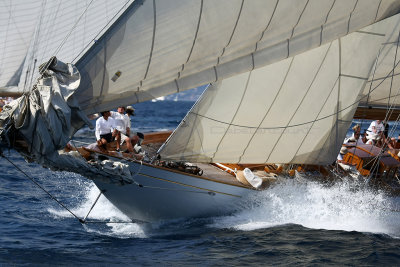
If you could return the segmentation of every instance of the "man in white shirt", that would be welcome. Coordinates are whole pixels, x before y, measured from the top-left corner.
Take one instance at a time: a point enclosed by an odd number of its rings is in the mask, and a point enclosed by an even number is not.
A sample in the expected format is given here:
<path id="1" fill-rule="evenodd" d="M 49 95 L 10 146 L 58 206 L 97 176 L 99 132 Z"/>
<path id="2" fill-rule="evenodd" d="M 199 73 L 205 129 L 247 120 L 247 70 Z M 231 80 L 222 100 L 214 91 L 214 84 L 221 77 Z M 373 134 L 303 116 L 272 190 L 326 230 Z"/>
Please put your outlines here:
<path id="1" fill-rule="evenodd" d="M 367 134 L 368 144 L 375 144 L 376 142 L 377 141 L 382 138 L 384 139 L 384 135 L 383 135 L 385 128 L 381 120 L 375 120 L 377 121 L 372 121 L 368 129 L 367 130 Z M 385 140 L 382 140 L 383 143 L 385 143 Z"/>
<path id="2" fill-rule="evenodd" d="M 355 131 L 352 135 L 352 136 L 346 139 L 345 138 L 344 144 L 349 145 L 353 144 L 354 142 L 354 145 L 364 144 L 360 133 L 359 131 Z"/>
<path id="3" fill-rule="evenodd" d="M 111 115 L 110 111 L 105 111 L 101 112 L 102 117 L 98 118 L 96 121 L 96 126 L 95 133 L 98 147 L 102 150 L 105 150 L 107 142 L 108 143 L 110 143 L 116 139 L 117 141 L 117 151 L 121 150 L 120 149 L 120 144 L 121 136 L 117 129 L 116 124 L 114 119 L 110 117 Z"/>
<path id="4" fill-rule="evenodd" d="M 377 121 L 372 121 L 367 131 L 375 133 L 384 132 L 385 128 L 381 120 L 375 120 Z"/>
<path id="5" fill-rule="evenodd" d="M 127 149 L 129 152 L 133 152 L 132 139 L 131 137 L 130 139 L 130 130 L 131 124 L 129 116 L 125 113 L 125 107 L 118 107 L 117 112 L 111 111 L 111 117 L 115 120 L 116 128 L 120 133 L 121 135 L 121 144 L 126 141 Z"/>

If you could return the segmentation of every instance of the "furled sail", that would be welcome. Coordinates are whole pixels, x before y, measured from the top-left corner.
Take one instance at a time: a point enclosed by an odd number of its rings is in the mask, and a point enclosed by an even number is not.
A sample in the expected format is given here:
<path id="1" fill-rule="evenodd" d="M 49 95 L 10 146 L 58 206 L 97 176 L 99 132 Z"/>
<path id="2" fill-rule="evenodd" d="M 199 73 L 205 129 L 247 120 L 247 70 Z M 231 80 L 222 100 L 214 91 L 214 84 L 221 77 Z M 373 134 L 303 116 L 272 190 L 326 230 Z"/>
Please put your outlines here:
<path id="1" fill-rule="evenodd" d="M 210 86 L 173 134 L 161 151 L 162 159 L 183 160 L 198 162 L 264 163 L 328 164 L 334 161 L 359 101 L 363 97 L 360 93 L 365 88 L 382 43 L 386 43 L 391 34 L 400 30 L 400 14 L 367 27 L 319 47 L 270 65 L 237 75 Z"/>
<path id="2" fill-rule="evenodd" d="M 128 5 L 130 1 L 126 0 L 100 1 L 91 1 L 71 0 L 67 1 L 57 0 L 53 1 L 33 0 L 0 1 L 0 95 L 15 95 L 31 89 L 39 74 L 37 70 L 40 64 L 49 60 L 51 56 L 56 54 L 66 62 L 71 62 L 93 42 L 97 35 L 107 29 L 107 23 L 114 21 L 115 15 L 124 10 Z"/>
<path id="3" fill-rule="evenodd" d="M 48 62 L 40 66 L 41 77 L 30 93 L 26 94 L 6 105 L 0 115 L 0 137 L 3 143 L 13 147 L 29 161 L 35 161 L 54 170 L 61 170 L 77 172 L 91 179 L 120 184 L 133 183 L 133 178 L 126 163 L 107 160 L 96 160 L 87 162 L 78 151 L 65 152 L 64 147 L 74 133 L 85 124 L 91 123 L 79 108 L 73 95 L 80 82 L 80 74 L 76 67 L 71 64 L 66 64 L 52 57 Z"/>
<path id="4" fill-rule="evenodd" d="M 21 138 L 28 143 L 27 152 L 31 158 L 41 162 L 47 158 L 53 158 L 57 151 L 63 148 L 75 132 L 85 124 L 90 125 L 90 122 L 80 109 L 72 95 L 78 87 L 80 82 L 80 75 L 77 69 L 71 64 L 66 64 L 53 57 L 48 63 L 41 66 L 41 70 L 42 76 L 38 83 L 30 93 L 19 98 L 4 106 L 3 110 L 0 114 L 0 134 L 3 141 L 8 141 L 11 147 L 13 141 L 9 141 Z"/>
<path id="5" fill-rule="evenodd" d="M 88 114 L 114 108 L 119 105 L 125 105 L 148 100 L 226 78 L 280 61 L 324 44 L 399 12 L 400 2 L 393 0 L 384 1 L 368 0 L 358 1 L 352 0 L 267 0 L 246 1 L 242 0 L 191 0 L 172 0 L 166 1 L 154 0 L 138 1 L 133 3 L 120 18 L 76 64 L 82 75 L 82 82 L 77 94 L 81 108 Z"/>

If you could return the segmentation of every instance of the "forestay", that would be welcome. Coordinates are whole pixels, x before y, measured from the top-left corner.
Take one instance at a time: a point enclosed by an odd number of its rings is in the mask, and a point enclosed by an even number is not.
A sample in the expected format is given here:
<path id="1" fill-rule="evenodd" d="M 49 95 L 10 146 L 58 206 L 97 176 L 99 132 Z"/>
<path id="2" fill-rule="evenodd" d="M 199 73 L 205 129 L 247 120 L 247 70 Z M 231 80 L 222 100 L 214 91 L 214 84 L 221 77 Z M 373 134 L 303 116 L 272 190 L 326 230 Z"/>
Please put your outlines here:
<path id="1" fill-rule="evenodd" d="M 235 0 L 176 0 L 162 1 L 150 0 L 134 2 L 114 25 L 78 62 L 77 66 L 82 75 L 82 82 L 77 94 L 81 108 L 89 114 L 155 98 L 226 78 L 285 59 L 319 46 L 399 12 L 400 1 L 352 0 L 255 0 L 251 1 Z"/>
<path id="2" fill-rule="evenodd" d="M 335 159 L 358 104 L 363 95 L 359 93 L 364 89 L 382 44 L 391 39 L 392 33 L 400 31 L 400 14 L 392 17 L 319 47 L 285 60 L 226 79 L 210 86 L 167 142 L 161 153 L 162 159 L 181 160 L 200 162 L 261 163 L 331 164 Z"/>

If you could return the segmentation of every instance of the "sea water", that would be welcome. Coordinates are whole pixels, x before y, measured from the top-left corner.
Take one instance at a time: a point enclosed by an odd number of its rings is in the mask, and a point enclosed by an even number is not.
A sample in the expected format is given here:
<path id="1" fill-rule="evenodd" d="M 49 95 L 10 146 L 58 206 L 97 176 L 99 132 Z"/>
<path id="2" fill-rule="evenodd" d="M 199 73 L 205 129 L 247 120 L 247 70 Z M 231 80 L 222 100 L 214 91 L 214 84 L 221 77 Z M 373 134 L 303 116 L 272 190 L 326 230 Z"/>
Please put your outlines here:
<path id="1" fill-rule="evenodd" d="M 150 224 L 120 223 L 109 223 L 127 221 L 127 217 L 101 196 L 89 216 L 91 220 L 110 222 L 83 225 L 69 212 L 59 205 L 5 159 L 1 159 L 0 200 L 0 266 L 29 265 L 98 265 L 102 266 L 119 265 L 159 266 L 170 265 L 204 265 L 208 266 L 223 265 L 251 265 L 258 266 L 281 265 L 301 265 L 400 266 L 400 198 L 388 196 L 383 192 L 376 192 L 354 181 L 346 180 L 329 187 L 319 183 L 310 181 L 299 175 L 268 190 L 256 193 L 243 200 L 234 213 L 218 217 L 174 220 Z M 67 172 L 53 172 L 34 164 L 27 164 L 15 151 L 5 151 L 6 156 L 16 165 L 68 208 L 74 214 L 80 218 L 85 217 L 100 192 L 92 182 L 76 174 Z M 142 103 L 135 105 L 137 116 L 132 119 L 133 128 L 143 132 L 174 129 L 193 103 L 189 102 L 162 102 Z M 95 140 L 92 131 L 85 127 L 77 133 L 76 140 L 88 142 Z"/>

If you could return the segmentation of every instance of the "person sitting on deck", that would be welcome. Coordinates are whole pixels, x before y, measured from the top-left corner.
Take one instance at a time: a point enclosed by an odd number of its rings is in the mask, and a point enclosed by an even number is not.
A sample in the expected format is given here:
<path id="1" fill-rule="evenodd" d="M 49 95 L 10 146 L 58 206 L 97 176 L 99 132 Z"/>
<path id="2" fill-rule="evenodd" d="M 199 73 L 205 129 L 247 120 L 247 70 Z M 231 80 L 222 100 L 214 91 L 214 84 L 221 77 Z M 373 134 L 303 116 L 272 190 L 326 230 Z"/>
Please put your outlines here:
<path id="1" fill-rule="evenodd" d="M 368 139 L 367 138 L 367 130 L 364 130 L 363 134 L 362 135 L 362 140 L 364 144 L 367 143 Z"/>
<path id="2" fill-rule="evenodd" d="M 118 108 L 118 112 L 111 111 L 111 117 L 115 119 L 117 127 L 117 128 L 121 133 L 121 146 L 125 141 L 127 148 L 127 152 L 134 152 L 134 146 L 138 143 L 139 139 L 139 137 L 135 134 L 131 132 L 131 123 L 129 115 L 130 116 L 134 116 L 134 111 L 133 107 L 129 106 L 126 108 L 122 106 Z"/>
<path id="3" fill-rule="evenodd" d="M 337 157 L 337 162 L 340 163 L 346 163 L 343 160 L 344 155 L 347 154 L 348 150 L 345 146 L 342 146 L 339 153 Z"/>
<path id="4" fill-rule="evenodd" d="M 129 116 L 125 114 L 125 107 L 121 106 L 117 108 L 117 112 L 113 111 L 109 112 L 111 113 L 111 117 L 115 120 L 116 127 L 119 132 L 120 132 L 121 136 L 121 141 L 120 145 L 122 145 L 125 141 L 127 148 L 128 152 L 133 152 L 133 148 L 132 143 L 130 137 L 130 120 Z"/>
<path id="5" fill-rule="evenodd" d="M 394 149 L 400 149 L 400 133 L 397 139 L 393 138 L 392 139 L 392 145 Z"/>
<path id="6" fill-rule="evenodd" d="M 348 162 L 344 160 L 344 156 L 348 153 L 348 150 L 346 146 L 342 146 L 339 153 L 337 157 L 337 161 L 335 162 L 339 163 L 339 165 L 346 170 L 350 170 L 348 169 L 351 168 L 351 167 L 356 165 L 356 164 L 352 162 Z M 345 167 L 346 166 L 348 167 Z"/>
<path id="7" fill-rule="evenodd" d="M 120 147 L 120 138 L 121 138 L 120 134 L 116 128 L 114 119 L 110 117 L 111 115 L 110 111 L 105 111 L 101 112 L 101 117 L 96 120 L 96 127 L 95 132 L 97 143 L 98 146 L 101 150 L 106 151 L 106 144 L 110 143 L 116 139 L 117 140 L 116 147 L 116 148 L 119 153 Z"/>
<path id="8" fill-rule="evenodd" d="M 380 141 L 383 145 L 386 141 L 383 133 L 384 133 L 385 128 L 381 120 L 375 120 L 377 121 L 372 121 L 368 129 L 367 130 L 367 140 L 368 138 L 367 144 L 370 144 L 375 145 L 380 143 Z"/>
<path id="9" fill-rule="evenodd" d="M 133 133 L 135 132 L 130 131 L 131 133 L 131 141 L 134 146 L 134 149 L 136 153 L 143 153 L 141 146 L 142 143 L 144 139 L 144 134 L 139 132 Z M 135 109 L 131 106 L 127 106 L 126 109 L 127 116 L 135 116 Z M 129 119 L 129 126 L 131 129 L 131 123 Z"/>
<path id="10" fill-rule="evenodd" d="M 352 128 L 354 132 L 353 132 L 352 136 L 346 139 L 345 138 L 344 144 L 349 145 L 354 143 L 354 145 L 364 144 L 363 139 L 361 136 L 361 127 L 357 124 Z"/>

